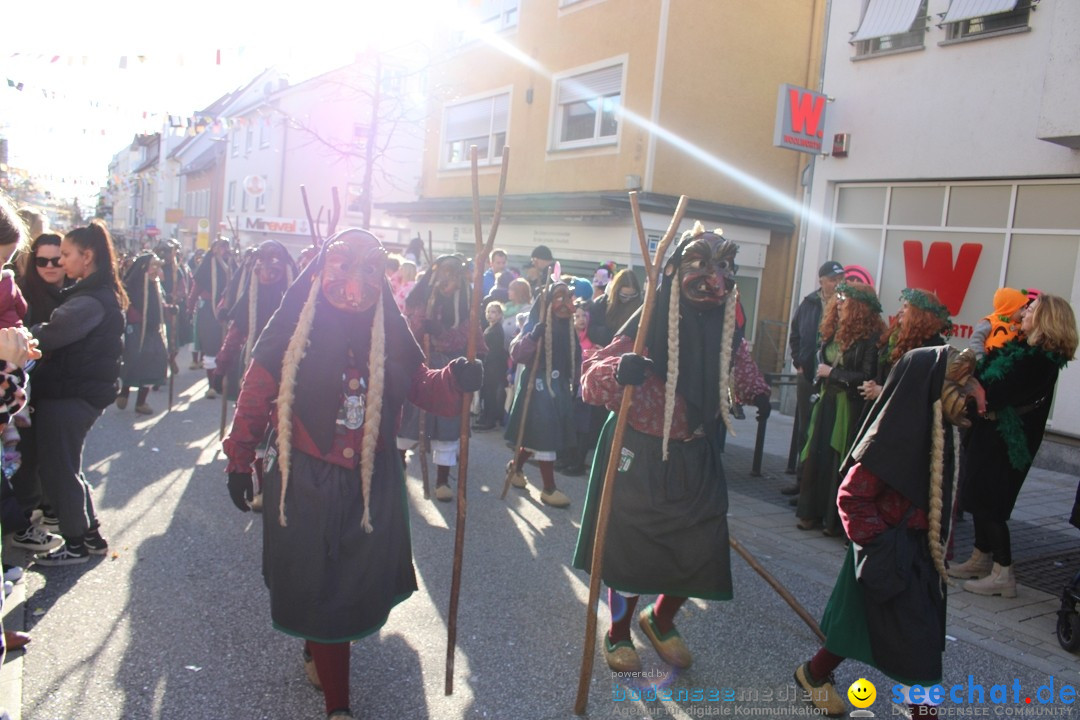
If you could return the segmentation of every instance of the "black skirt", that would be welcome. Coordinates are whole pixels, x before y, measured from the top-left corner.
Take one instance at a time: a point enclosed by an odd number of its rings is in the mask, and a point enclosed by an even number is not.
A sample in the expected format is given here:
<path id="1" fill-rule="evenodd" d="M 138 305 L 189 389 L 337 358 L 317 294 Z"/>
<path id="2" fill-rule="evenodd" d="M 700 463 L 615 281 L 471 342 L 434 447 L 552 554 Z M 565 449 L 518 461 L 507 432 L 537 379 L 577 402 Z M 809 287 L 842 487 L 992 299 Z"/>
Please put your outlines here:
<path id="1" fill-rule="evenodd" d="M 270 596 L 273 627 L 288 634 L 323 643 L 347 642 L 377 632 L 387 620 L 390 610 L 418 589 L 411 557 L 411 543 L 402 468 L 397 452 L 378 452 L 370 492 L 372 533 L 366 533 L 361 525 L 363 506 L 359 468 L 347 469 L 294 450 L 292 456 L 285 511 L 288 525 L 282 528 L 278 520 L 281 479 L 279 467 L 272 459 L 264 479 L 263 572 Z"/>
<path id="2" fill-rule="evenodd" d="M 727 517 L 728 501 L 725 478 L 716 441 L 703 437 L 686 442 L 669 441 L 669 460 L 662 461 L 661 439 L 626 427 L 619 468 L 614 477 L 615 486 L 604 548 L 602 580 L 611 588 L 629 594 L 667 594 L 715 600 L 732 599 L 732 587 Z M 573 565 L 588 572 L 591 568 L 592 550 L 601 492 L 615 424 L 615 414 L 611 415 L 603 430 L 596 452 Z"/>

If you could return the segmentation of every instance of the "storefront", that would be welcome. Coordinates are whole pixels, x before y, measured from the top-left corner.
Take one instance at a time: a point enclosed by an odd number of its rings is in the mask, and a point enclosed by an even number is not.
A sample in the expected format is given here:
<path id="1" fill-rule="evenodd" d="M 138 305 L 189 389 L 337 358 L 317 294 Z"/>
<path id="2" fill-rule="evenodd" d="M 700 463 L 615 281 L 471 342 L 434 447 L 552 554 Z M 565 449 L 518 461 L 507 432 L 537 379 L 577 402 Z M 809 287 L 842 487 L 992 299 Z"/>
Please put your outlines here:
<path id="1" fill-rule="evenodd" d="M 899 292 L 907 286 L 934 290 L 951 310 L 956 328 L 953 344 L 965 347 L 975 324 L 992 311 L 992 296 L 998 287 L 1035 288 L 1067 298 L 1074 308 L 1080 308 L 1080 179 L 902 183 L 835 183 L 832 195 L 832 220 L 828 256 L 844 264 L 866 267 L 875 277 L 885 312 L 891 315 L 899 308 Z M 1080 438 L 1080 404 L 1062 402 L 1060 398 L 1080 396 L 1080 371 L 1074 362 L 1062 372 L 1048 428 L 1056 432 Z"/>

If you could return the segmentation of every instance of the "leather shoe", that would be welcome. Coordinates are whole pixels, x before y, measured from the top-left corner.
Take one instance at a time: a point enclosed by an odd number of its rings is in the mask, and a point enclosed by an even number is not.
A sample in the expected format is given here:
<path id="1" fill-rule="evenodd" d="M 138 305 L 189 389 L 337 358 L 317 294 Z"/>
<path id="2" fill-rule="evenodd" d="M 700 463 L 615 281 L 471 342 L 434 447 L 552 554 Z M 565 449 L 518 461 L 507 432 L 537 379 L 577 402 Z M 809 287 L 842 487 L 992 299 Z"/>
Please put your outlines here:
<path id="1" fill-rule="evenodd" d="M 8 651 L 14 651 L 23 649 L 32 639 L 29 634 L 22 632 L 10 630 L 4 630 L 4 645 Z"/>
<path id="2" fill-rule="evenodd" d="M 798 483 L 794 483 L 783 487 L 780 491 L 781 495 L 790 496 L 798 495 L 800 491 L 800 487 Z"/>
<path id="3" fill-rule="evenodd" d="M 526 477 L 521 470 L 513 471 L 514 460 L 510 460 L 507 464 L 506 469 L 507 474 L 510 475 L 510 484 L 514 487 L 521 489 L 527 488 L 528 486 Z"/>
<path id="4" fill-rule="evenodd" d="M 450 502 L 454 497 L 454 491 L 447 485 L 437 485 L 435 489 L 435 495 L 436 499 L 442 502 Z"/>
<path id="5" fill-rule="evenodd" d="M 564 508 L 570 506 L 570 499 L 563 493 L 560 490 L 556 489 L 549 492 L 541 492 L 541 501 L 547 505 L 558 508 Z"/>
<path id="6" fill-rule="evenodd" d="M 689 668 L 692 663 L 692 656 L 681 636 L 675 628 L 662 637 L 655 625 L 652 605 L 651 604 L 639 614 L 639 624 L 642 630 L 648 638 L 661 658 L 674 667 L 681 669 Z"/>

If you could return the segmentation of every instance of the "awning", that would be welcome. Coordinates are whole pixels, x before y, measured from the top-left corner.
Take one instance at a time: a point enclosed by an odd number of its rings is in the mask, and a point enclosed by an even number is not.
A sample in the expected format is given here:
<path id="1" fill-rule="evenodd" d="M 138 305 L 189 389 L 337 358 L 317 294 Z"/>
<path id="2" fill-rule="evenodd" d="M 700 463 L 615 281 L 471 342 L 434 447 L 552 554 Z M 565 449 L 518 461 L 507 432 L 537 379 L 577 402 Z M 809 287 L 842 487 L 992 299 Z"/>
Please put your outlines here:
<path id="1" fill-rule="evenodd" d="M 924 0 L 870 0 L 858 30 L 853 34 L 852 42 L 905 33 L 910 31 Z"/>
<path id="2" fill-rule="evenodd" d="M 948 10 L 943 19 L 942 23 L 950 23 L 985 16 L 1014 11 L 1019 0 L 952 0 Z"/>

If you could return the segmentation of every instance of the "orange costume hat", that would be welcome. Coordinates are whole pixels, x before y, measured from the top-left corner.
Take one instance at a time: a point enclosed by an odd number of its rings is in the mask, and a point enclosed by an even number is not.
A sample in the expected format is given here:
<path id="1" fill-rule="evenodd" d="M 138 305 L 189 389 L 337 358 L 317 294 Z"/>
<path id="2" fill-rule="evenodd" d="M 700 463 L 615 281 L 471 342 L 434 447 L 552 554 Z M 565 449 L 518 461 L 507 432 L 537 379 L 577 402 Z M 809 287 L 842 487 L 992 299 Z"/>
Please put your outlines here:
<path id="1" fill-rule="evenodd" d="M 985 318 L 992 326 L 985 343 L 985 348 L 987 352 L 1001 347 L 1018 335 L 1019 325 L 1012 317 L 1028 303 L 1028 297 L 1025 291 L 1011 288 L 1003 287 L 995 292 L 993 300 L 993 312 Z"/>

